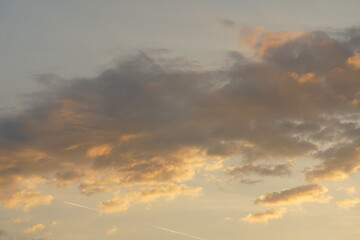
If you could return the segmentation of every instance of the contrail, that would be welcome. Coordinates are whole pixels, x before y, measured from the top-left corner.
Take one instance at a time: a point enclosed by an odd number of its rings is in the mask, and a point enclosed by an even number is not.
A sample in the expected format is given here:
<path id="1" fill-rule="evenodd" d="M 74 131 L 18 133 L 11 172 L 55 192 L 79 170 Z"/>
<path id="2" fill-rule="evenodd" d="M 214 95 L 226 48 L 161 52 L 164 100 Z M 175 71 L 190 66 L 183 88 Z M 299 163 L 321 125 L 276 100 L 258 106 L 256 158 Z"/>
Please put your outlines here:
<path id="1" fill-rule="evenodd" d="M 156 228 L 166 231 L 177 234 L 189 237 L 196 239 L 202 240 L 206 240 L 206 239 L 198 237 L 191 235 L 190 235 L 183 233 L 179 232 L 169 229 L 157 226 L 153 226 Z"/>
<path id="2" fill-rule="evenodd" d="M 98 209 L 93 208 L 77 204 L 65 201 L 62 201 L 65 203 L 70 205 L 79 207 L 95 211 L 100 212 Z"/>

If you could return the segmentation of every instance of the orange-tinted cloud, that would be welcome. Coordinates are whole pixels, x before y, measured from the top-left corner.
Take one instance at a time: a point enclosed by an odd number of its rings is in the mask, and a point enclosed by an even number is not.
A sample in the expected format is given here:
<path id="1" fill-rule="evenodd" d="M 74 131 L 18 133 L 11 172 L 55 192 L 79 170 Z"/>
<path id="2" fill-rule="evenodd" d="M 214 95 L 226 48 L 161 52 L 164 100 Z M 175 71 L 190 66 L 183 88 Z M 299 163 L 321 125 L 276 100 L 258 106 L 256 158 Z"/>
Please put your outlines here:
<path id="1" fill-rule="evenodd" d="M 111 153 L 111 147 L 109 145 L 105 144 L 97 146 L 91 148 L 87 150 L 86 155 L 89 157 L 97 157 L 107 155 Z"/>
<path id="2" fill-rule="evenodd" d="M 307 73 L 299 75 L 299 74 L 293 72 L 288 74 L 300 84 L 303 84 L 309 82 L 317 81 L 320 79 L 317 79 L 315 74 L 313 73 Z"/>
<path id="3" fill-rule="evenodd" d="M 126 195 L 122 196 L 120 194 L 116 194 L 113 199 L 100 203 L 99 206 L 102 212 L 107 213 L 119 212 L 124 211 L 132 204 L 138 202 L 150 202 L 160 198 L 166 198 L 167 200 L 171 200 L 181 195 L 194 196 L 198 195 L 202 188 L 191 188 L 187 186 L 183 185 L 169 185 L 167 186 L 161 186 L 153 187 L 149 189 L 145 189 L 141 191 L 129 191 Z"/>
<path id="4" fill-rule="evenodd" d="M 24 211 L 29 211 L 29 209 L 37 205 L 41 204 L 45 204 L 46 205 L 50 204 L 53 199 L 53 195 L 43 195 L 42 196 L 40 192 L 31 191 L 27 190 L 23 189 L 25 190 L 14 191 L 16 192 L 11 192 L 6 194 L 2 194 L 1 199 L 0 197 L 0 202 L 4 203 L 5 206 L 9 208 L 16 208 L 21 209 Z"/>
<path id="5" fill-rule="evenodd" d="M 284 208 L 281 208 L 277 209 L 270 209 L 264 212 L 257 213 L 253 214 L 249 214 L 242 218 L 241 221 L 247 222 L 250 223 L 263 223 L 268 224 L 268 221 L 272 219 L 278 219 L 282 218 L 283 214 L 286 213 L 287 210 Z"/>
<path id="6" fill-rule="evenodd" d="M 239 37 L 238 36 L 240 47 L 244 46 L 248 47 L 253 48 L 258 56 L 264 56 L 268 50 L 272 48 L 275 48 L 286 43 L 287 42 L 297 38 L 304 34 L 304 32 L 295 32 L 283 31 L 279 32 L 265 31 L 263 28 L 259 27 L 252 28 L 248 27 L 243 27 L 240 32 Z"/>
<path id="7" fill-rule="evenodd" d="M 332 198 L 330 196 L 326 196 L 327 188 L 319 185 L 314 184 L 312 185 L 305 185 L 297 187 L 291 189 L 287 189 L 276 192 L 267 193 L 258 197 L 255 201 L 256 204 L 264 205 L 268 206 L 287 205 L 295 205 L 300 204 L 306 202 L 316 202 L 325 203 L 329 202 Z"/>
<path id="8" fill-rule="evenodd" d="M 116 228 L 115 226 L 111 228 L 106 231 L 106 235 L 109 236 L 117 232 L 118 231 L 117 226 Z"/>
<path id="9" fill-rule="evenodd" d="M 40 223 L 38 224 L 36 224 L 29 227 L 25 229 L 23 233 L 25 234 L 29 234 L 43 229 L 45 228 L 45 225 Z"/>
<path id="10" fill-rule="evenodd" d="M 355 194 L 357 191 L 356 187 L 354 186 L 350 186 L 352 187 L 341 187 L 336 189 L 339 191 L 343 191 L 347 193 L 349 195 Z"/>
<path id="11" fill-rule="evenodd" d="M 327 150 L 318 154 L 319 158 L 325 160 L 314 169 L 307 169 L 305 172 L 306 176 L 309 181 L 326 180 L 333 180 L 333 181 L 346 179 L 351 174 L 358 171 L 360 168 L 360 149 L 358 146 L 358 141 L 354 141 L 353 143 L 346 143 L 333 148 Z"/>
<path id="12" fill-rule="evenodd" d="M 360 54 L 356 54 L 358 55 L 355 55 L 351 57 L 348 58 L 346 62 L 349 65 L 356 69 L 360 69 Z"/>
<path id="13" fill-rule="evenodd" d="M 337 207 L 341 208 L 342 209 L 349 209 L 354 207 L 359 204 L 360 204 L 360 199 L 358 198 L 352 198 L 348 199 L 343 199 L 336 202 Z"/>
<path id="14" fill-rule="evenodd" d="M 360 73 L 347 66 L 346 61 L 357 54 L 356 37 L 347 32 L 346 38 L 330 36 L 324 32 L 298 33 L 272 33 L 257 29 L 249 33 L 244 39 L 258 51 L 262 58 L 254 61 L 234 52 L 230 55 L 225 67 L 205 71 L 195 67 L 191 61 L 163 58 L 159 59 L 143 53 L 125 59 L 118 64 L 91 78 L 72 79 L 68 81 L 50 81 L 44 90 L 33 94 L 26 109 L 13 115 L 0 117 L 0 186 L 2 190 L 0 201 L 6 206 L 27 210 L 36 205 L 49 203 L 51 197 L 47 194 L 41 195 L 36 189 L 36 185 L 40 182 L 56 187 L 78 186 L 80 194 L 90 195 L 105 192 L 122 192 L 126 189 L 132 189 L 136 192 L 160 186 L 180 185 L 193 178 L 199 169 L 220 167 L 208 165 L 216 159 L 223 162 L 232 157 L 240 159 L 236 173 L 269 176 L 288 176 L 290 169 L 286 165 L 289 161 L 305 157 L 315 159 L 320 164 L 308 167 L 304 173 L 308 181 L 344 179 L 359 170 L 359 159 L 360 131 L 357 121 L 360 83 L 358 79 Z M 128 203 L 117 204 L 121 199 L 103 203 L 126 210 Z M 23 194 L 33 200 L 19 200 Z M 248 184 L 258 180 L 241 179 Z M 33 186 L 27 186 L 31 181 Z"/>

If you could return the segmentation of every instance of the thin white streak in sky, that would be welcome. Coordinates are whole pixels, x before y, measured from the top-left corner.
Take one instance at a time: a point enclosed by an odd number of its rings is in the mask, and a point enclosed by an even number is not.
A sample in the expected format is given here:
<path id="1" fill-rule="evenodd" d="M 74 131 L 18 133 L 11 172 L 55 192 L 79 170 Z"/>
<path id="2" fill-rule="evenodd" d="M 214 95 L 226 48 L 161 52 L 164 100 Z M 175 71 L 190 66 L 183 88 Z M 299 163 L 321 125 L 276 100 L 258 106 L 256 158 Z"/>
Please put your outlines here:
<path id="1" fill-rule="evenodd" d="M 95 211 L 100 212 L 98 209 L 93 208 L 77 204 L 65 201 L 62 201 L 65 203 L 70 205 L 79 207 Z"/>
<path id="2" fill-rule="evenodd" d="M 191 235 L 190 235 L 176 231 L 169 229 L 157 226 L 154 226 L 154 227 L 159 229 L 162 230 L 177 234 L 185 236 L 192 238 L 201 240 L 205 240 L 206 239 L 198 237 Z"/>

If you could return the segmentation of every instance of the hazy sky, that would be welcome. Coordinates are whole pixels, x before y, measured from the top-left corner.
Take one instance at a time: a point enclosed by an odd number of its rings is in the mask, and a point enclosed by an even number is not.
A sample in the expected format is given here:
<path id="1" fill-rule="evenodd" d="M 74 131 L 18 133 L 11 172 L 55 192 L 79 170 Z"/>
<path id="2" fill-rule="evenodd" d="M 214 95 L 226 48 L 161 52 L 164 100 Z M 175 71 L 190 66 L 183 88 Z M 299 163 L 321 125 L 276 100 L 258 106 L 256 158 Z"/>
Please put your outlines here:
<path id="1" fill-rule="evenodd" d="M 141 240 L 145 239 L 268 240 L 302 239 L 329 240 L 341 239 L 356 240 L 360 237 L 360 125 L 360 54 L 359 1 L 306 1 L 229 1 L 194 0 L 174 1 L 87 1 L 0 0 L 0 239 L 12 240 L 85 240 L 112 239 Z"/>

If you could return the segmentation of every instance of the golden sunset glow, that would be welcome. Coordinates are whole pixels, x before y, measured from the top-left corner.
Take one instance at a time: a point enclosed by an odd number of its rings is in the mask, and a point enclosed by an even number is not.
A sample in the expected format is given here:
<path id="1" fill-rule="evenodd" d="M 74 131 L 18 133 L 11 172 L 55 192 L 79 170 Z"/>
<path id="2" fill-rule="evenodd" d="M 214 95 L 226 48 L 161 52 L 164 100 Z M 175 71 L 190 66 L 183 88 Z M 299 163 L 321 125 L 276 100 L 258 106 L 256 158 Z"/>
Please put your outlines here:
<path id="1" fill-rule="evenodd" d="M 359 240 L 360 176 L 360 29 L 357 17 L 360 8 L 360 1 L 321 0 L 310 2 L 275 0 L 178 1 L 146 0 L 101 1 L 89 0 L 70 1 L 2 0 L 0 7 L 0 240 L 142 240 L 146 239 L 255 240 Z"/>

